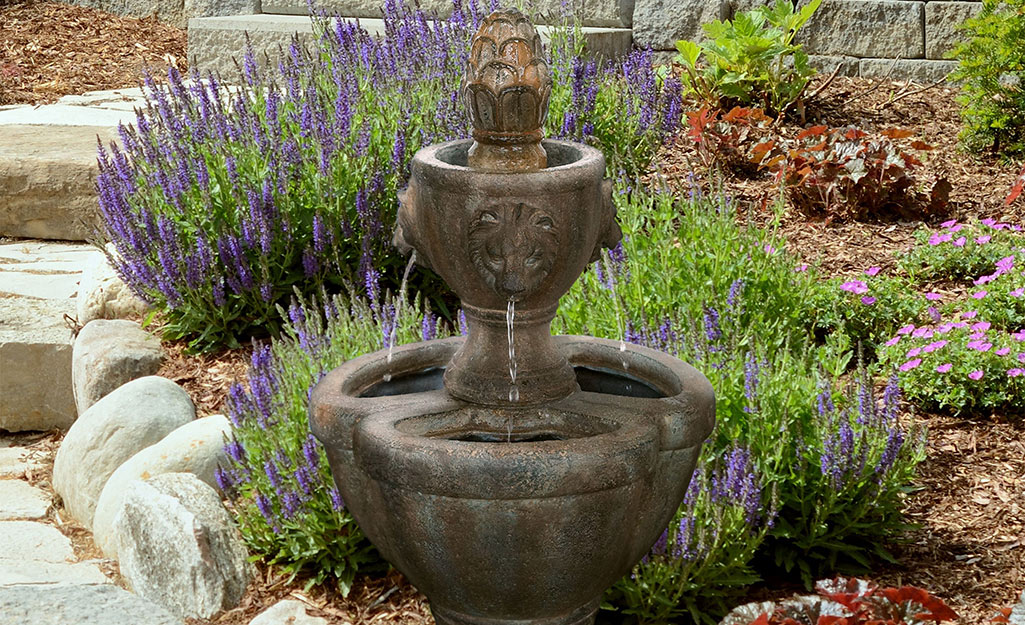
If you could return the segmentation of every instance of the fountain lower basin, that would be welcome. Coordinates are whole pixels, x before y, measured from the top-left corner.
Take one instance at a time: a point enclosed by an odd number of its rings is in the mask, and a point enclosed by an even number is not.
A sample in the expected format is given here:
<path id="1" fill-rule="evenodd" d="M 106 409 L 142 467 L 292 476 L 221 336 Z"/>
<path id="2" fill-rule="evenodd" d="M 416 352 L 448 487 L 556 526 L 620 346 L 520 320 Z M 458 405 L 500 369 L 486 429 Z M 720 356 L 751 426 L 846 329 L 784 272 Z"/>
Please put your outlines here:
<path id="1" fill-rule="evenodd" d="M 359 525 L 386 558 L 428 596 L 437 622 L 443 625 L 564 625 L 592 623 L 602 592 L 634 566 L 668 524 L 692 475 L 701 446 L 714 424 L 714 394 L 706 379 L 689 365 L 656 350 L 588 337 L 554 337 L 555 346 L 573 368 L 580 390 L 543 406 L 493 407 L 467 403 L 444 392 L 443 371 L 465 339 L 457 337 L 395 348 L 389 364 L 386 350 L 362 356 L 329 373 L 315 389 L 311 401 L 311 425 L 316 436 L 324 443 L 337 485 Z"/>

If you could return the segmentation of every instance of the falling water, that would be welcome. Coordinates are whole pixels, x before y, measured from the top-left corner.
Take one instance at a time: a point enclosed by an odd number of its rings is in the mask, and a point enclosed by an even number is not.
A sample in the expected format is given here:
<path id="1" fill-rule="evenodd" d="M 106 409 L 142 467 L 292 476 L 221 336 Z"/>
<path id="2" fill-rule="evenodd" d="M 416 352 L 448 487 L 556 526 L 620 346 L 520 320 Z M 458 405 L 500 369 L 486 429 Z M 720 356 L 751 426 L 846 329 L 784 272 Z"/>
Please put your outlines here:
<path id="1" fill-rule="evenodd" d="M 393 356 L 393 351 L 397 336 L 397 331 L 399 324 L 400 312 L 405 305 L 406 299 L 408 280 L 416 261 L 416 251 L 413 250 L 406 266 L 400 286 L 399 297 L 397 302 L 392 326 L 390 330 L 389 343 L 386 363 L 390 367 Z M 390 370 L 383 376 L 384 382 L 390 382 L 392 377 Z"/>
<path id="2" fill-rule="evenodd" d="M 510 384 L 509 397 L 509 402 L 517 402 L 519 399 L 519 389 L 516 383 L 517 369 L 514 340 L 515 301 L 512 299 L 508 300 L 506 319 L 507 323 L 507 332 L 509 359 Z"/>
<path id="3" fill-rule="evenodd" d="M 623 317 L 622 304 L 616 291 L 616 283 L 612 269 L 608 250 L 602 250 L 602 260 L 608 280 L 608 286 L 612 293 L 612 298 L 615 304 L 616 310 L 616 316 L 620 339 L 619 350 L 621 354 L 621 364 L 624 370 L 627 370 L 629 366 L 624 356 L 626 351 L 625 332 L 625 325 Z"/>

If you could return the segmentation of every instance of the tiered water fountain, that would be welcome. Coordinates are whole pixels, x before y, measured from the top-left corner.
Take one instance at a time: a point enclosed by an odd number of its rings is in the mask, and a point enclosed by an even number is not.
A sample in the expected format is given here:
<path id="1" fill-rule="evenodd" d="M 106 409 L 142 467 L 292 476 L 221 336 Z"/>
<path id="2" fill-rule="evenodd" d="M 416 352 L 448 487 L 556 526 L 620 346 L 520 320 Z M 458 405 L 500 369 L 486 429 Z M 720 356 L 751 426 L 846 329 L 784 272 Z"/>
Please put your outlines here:
<path id="1" fill-rule="evenodd" d="M 684 496 L 702 445 L 714 424 L 714 394 L 708 381 L 690 365 L 655 350 L 591 337 L 550 335 L 558 300 L 604 247 L 614 246 L 620 239 L 602 152 L 582 144 L 541 139 L 551 80 L 539 37 L 527 18 L 515 10 L 489 15 L 474 38 L 463 93 L 474 127 L 474 139 L 429 146 L 414 155 L 410 185 L 402 194 L 395 240 L 399 248 L 415 250 L 416 262 L 436 271 L 460 297 L 467 318 L 468 336 L 411 344 L 358 357 L 329 373 L 315 388 L 311 403 L 311 428 L 326 447 L 334 479 L 355 519 L 384 556 L 428 597 L 437 623 L 444 625 L 583 625 L 593 623 L 602 592 L 634 566 L 663 531 Z"/>

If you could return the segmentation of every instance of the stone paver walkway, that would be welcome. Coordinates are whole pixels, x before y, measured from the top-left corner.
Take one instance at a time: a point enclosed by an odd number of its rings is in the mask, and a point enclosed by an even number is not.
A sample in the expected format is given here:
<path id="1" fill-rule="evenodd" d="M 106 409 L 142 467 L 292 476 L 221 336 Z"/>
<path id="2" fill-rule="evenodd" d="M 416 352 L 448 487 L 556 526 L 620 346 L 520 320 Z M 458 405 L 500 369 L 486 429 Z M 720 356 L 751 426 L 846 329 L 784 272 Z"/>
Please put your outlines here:
<path id="1" fill-rule="evenodd" d="M 48 491 L 32 484 L 28 478 L 46 479 L 47 452 L 32 448 L 31 442 L 39 436 L 0 434 L 0 625 L 124 625 L 183 625 L 165 610 L 111 583 L 98 566 L 98 561 L 81 561 L 76 557 L 71 542 L 50 520 L 51 495 Z"/>

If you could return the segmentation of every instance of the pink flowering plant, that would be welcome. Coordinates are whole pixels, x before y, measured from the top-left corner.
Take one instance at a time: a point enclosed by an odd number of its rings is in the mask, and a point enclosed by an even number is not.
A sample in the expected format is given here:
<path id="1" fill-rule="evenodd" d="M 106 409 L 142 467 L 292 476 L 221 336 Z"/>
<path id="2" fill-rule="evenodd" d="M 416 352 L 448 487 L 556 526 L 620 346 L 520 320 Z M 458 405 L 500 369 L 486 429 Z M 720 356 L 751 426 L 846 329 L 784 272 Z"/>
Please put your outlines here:
<path id="1" fill-rule="evenodd" d="M 1025 252 L 1020 250 L 1016 253 L 997 260 L 988 272 L 976 278 L 968 292 L 967 300 L 973 308 L 979 312 L 980 317 L 990 321 L 994 326 L 1010 330 L 1025 328 Z"/>
<path id="2" fill-rule="evenodd" d="M 942 223 L 939 229 L 921 228 L 915 234 L 916 246 L 898 259 L 899 268 L 913 279 L 969 281 L 992 271 L 995 263 L 1025 245 L 1025 239 L 1020 226 L 1001 222 L 993 219 L 983 219 L 978 221 L 964 222 L 949 220 Z"/>
<path id="3" fill-rule="evenodd" d="M 878 267 L 869 267 L 856 276 L 832 278 L 822 283 L 816 293 L 811 306 L 816 316 L 814 331 L 820 339 L 841 330 L 855 343 L 863 343 L 867 354 L 873 353 L 877 345 L 890 337 L 903 320 L 924 321 L 928 302 L 914 293 L 914 288 L 906 278 L 886 274 Z"/>
<path id="4" fill-rule="evenodd" d="M 999 329 L 973 310 L 959 313 L 938 323 L 922 326 L 910 324 L 901 327 L 879 350 L 880 365 L 894 371 L 899 377 L 901 389 L 911 402 L 925 409 L 947 411 L 958 414 L 980 409 L 1020 413 L 1025 405 L 1025 329 L 1013 332 Z"/>

